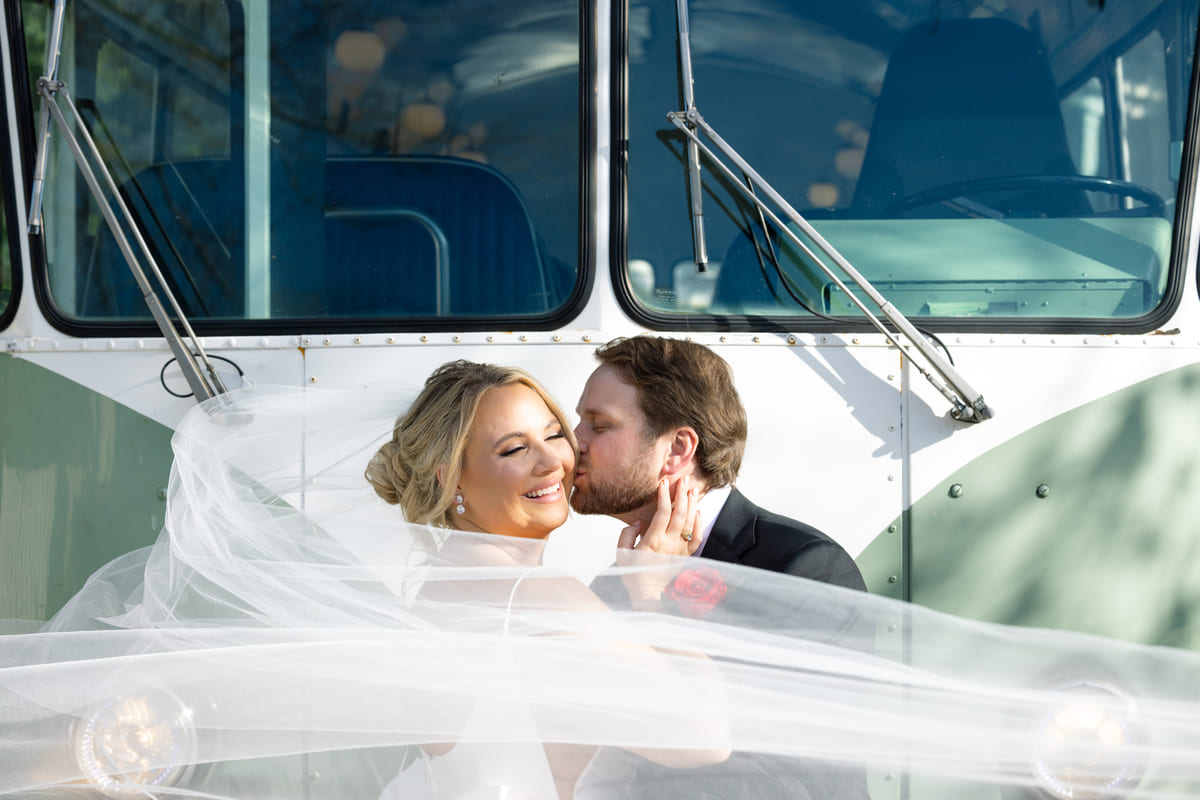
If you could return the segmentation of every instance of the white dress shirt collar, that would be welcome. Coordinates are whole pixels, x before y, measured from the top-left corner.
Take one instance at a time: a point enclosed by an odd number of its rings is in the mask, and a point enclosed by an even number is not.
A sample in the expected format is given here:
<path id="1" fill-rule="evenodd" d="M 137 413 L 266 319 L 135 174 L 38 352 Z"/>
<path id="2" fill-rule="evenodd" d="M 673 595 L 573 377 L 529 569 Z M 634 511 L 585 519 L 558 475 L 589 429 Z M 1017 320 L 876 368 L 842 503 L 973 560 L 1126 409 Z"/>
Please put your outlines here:
<path id="1" fill-rule="evenodd" d="M 732 490 L 732 486 L 727 486 L 708 491 L 699 500 L 698 510 L 701 527 L 699 532 L 701 540 L 700 545 L 693 555 L 698 555 L 702 552 L 717 519 Z"/>

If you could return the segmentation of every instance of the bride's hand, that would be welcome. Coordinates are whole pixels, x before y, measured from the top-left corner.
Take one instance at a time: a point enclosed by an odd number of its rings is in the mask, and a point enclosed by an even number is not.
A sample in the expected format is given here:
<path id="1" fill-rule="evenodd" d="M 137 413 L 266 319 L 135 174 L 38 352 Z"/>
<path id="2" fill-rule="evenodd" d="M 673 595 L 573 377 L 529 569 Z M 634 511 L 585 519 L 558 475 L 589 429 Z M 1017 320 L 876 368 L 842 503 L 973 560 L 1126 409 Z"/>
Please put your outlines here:
<path id="1" fill-rule="evenodd" d="M 661 607 L 662 592 L 678 571 L 678 564 L 656 566 L 652 560 L 640 559 L 629 551 L 649 552 L 667 555 L 686 556 L 694 552 L 700 543 L 696 530 L 698 526 L 697 492 L 689 486 L 690 480 L 683 477 L 674 487 L 675 502 L 672 504 L 671 487 L 664 481 L 660 482 L 658 490 L 658 507 L 648 526 L 639 521 L 623 529 L 618 542 L 617 565 L 639 567 L 623 573 L 622 578 L 634 609 L 654 611 Z"/>
<path id="2" fill-rule="evenodd" d="M 691 555 L 700 547 L 697 489 L 693 486 L 689 476 L 683 476 L 673 487 L 674 495 L 672 499 L 672 488 L 664 477 L 658 484 L 658 506 L 649 524 L 645 525 L 639 521 L 623 529 L 618 540 L 618 548 L 646 550 L 669 555 Z"/>

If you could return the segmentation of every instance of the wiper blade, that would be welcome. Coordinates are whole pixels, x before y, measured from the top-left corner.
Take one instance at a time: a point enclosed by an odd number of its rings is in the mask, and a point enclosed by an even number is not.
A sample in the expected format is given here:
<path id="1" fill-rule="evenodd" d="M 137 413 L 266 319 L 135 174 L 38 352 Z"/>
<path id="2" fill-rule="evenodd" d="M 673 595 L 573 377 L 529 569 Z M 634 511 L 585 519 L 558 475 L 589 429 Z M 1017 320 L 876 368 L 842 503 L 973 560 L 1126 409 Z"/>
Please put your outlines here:
<path id="1" fill-rule="evenodd" d="M 706 272 L 708 262 L 702 205 L 702 185 L 701 181 L 699 149 L 694 138 L 687 141 L 687 156 L 689 183 L 689 198 L 693 236 L 694 260 L 698 272 Z M 692 70 L 687 0 L 677 0 L 677 13 L 682 89 L 685 111 L 695 111 L 694 85 Z"/>
<path id="2" fill-rule="evenodd" d="M 51 132 L 49 123 L 52 118 L 63 136 L 127 263 L 159 328 L 167 342 L 198 402 L 205 400 L 227 391 L 169 287 L 119 190 L 113 177 L 64 83 L 56 78 L 66 0 L 56 0 L 49 41 L 46 75 L 37 80 L 37 88 L 44 101 L 40 115 L 39 145 L 31 198 L 29 233 L 37 236 L 42 231 L 42 202 L 45 172 Z M 164 308 L 157 292 L 164 294 L 195 349 L 195 354 L 186 346 Z M 139 263 L 122 226 L 122 220 L 138 244 L 140 251 L 157 283 L 157 289 L 150 281 Z M 73 132 L 58 102 L 60 94 L 79 132 L 78 138 Z M 100 183 L 100 177 L 121 213 L 119 220 Z"/>

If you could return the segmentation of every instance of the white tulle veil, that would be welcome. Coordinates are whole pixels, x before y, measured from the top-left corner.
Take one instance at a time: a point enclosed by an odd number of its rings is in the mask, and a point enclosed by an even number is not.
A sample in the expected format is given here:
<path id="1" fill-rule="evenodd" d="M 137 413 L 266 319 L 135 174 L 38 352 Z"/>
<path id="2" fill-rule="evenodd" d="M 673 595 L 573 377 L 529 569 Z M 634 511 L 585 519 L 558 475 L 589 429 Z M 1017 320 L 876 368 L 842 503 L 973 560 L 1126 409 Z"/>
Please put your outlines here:
<path id="1" fill-rule="evenodd" d="M 364 466 L 410 398 L 385 393 L 259 389 L 212 400 L 190 413 L 177 430 L 166 527 L 157 543 L 106 565 L 41 632 L 0 637 L 0 795 L 65 797 L 88 791 L 131 797 L 279 798 L 550 797 L 545 784 L 483 773 L 489 764 L 528 775 L 546 771 L 543 742 L 597 746 L 575 793 L 581 798 L 849 797 L 863 787 L 876 800 L 927 797 L 1200 797 L 1200 655 L 1055 631 L 1007 628 L 959 619 L 888 599 L 709 560 L 622 555 L 619 563 L 580 575 L 568 565 L 543 563 L 542 544 L 405 524 L 364 482 Z M 635 611 L 622 599 L 622 578 L 641 572 L 664 577 L 663 608 Z M 701 755 L 707 765 L 662 766 L 630 750 Z M 429 755 L 432 743 L 456 743 L 446 755 Z M 589 583 L 605 602 L 582 601 Z M 553 536 L 572 537 L 571 522 Z"/>

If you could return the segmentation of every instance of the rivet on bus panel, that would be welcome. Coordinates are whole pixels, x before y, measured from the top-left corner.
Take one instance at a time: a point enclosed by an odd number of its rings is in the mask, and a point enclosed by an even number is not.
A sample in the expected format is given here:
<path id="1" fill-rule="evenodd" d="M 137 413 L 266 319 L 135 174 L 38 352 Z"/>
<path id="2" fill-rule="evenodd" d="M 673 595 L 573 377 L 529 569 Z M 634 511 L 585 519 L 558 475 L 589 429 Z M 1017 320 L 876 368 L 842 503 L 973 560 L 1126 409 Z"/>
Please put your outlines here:
<path id="1" fill-rule="evenodd" d="M 109 339 L 107 343 L 107 346 L 109 350 L 115 350 L 116 348 L 116 344 L 115 340 L 114 340 Z"/>
<path id="2" fill-rule="evenodd" d="M 139 351 L 145 349 L 145 340 L 139 339 L 136 343 L 136 347 Z"/>
<path id="3" fill-rule="evenodd" d="M 456 335 L 452 337 L 452 341 L 455 343 L 459 343 L 462 341 L 462 337 L 458 335 Z"/>
<path id="4" fill-rule="evenodd" d="M 363 340 L 361 336 L 356 336 L 354 339 L 354 343 L 357 344 L 362 344 Z"/>
<path id="5" fill-rule="evenodd" d="M 949 489 L 948 495 L 952 498 L 959 498 L 963 496 L 964 492 L 963 486 L 959 483 L 954 483 Z"/>
<path id="6" fill-rule="evenodd" d="M 429 341 L 429 337 L 427 335 L 423 335 L 419 338 L 421 342 L 426 343 Z"/>
<path id="7" fill-rule="evenodd" d="M 311 378 L 310 376 L 310 382 L 315 384 L 317 382 L 317 378 L 316 376 L 312 376 Z"/>
<path id="8" fill-rule="evenodd" d="M 485 338 L 487 342 L 491 343 L 495 341 L 495 339 L 494 335 L 489 335 Z"/>
<path id="9" fill-rule="evenodd" d="M 518 339 L 522 342 L 527 342 L 528 340 L 528 336 L 523 334 Z"/>
<path id="10" fill-rule="evenodd" d="M 261 347 L 268 347 L 270 343 L 270 339 L 267 337 L 262 337 L 259 342 Z"/>
<path id="11" fill-rule="evenodd" d="M 1050 487 L 1044 483 L 1038 485 L 1035 490 L 1035 492 L 1037 497 L 1043 499 L 1049 496 L 1050 492 Z"/>
<path id="12" fill-rule="evenodd" d="M 790 345 L 795 345 L 797 340 L 795 336 L 789 335 L 787 338 L 787 343 Z"/>
<path id="13" fill-rule="evenodd" d="M 236 338 L 229 338 L 227 341 L 227 348 L 234 348 L 237 346 L 237 342 Z"/>
<path id="14" fill-rule="evenodd" d="M 322 340 L 323 345 L 327 346 L 331 344 L 331 340 L 330 337 L 324 337 Z"/>
<path id="15" fill-rule="evenodd" d="M 725 336 L 721 336 L 718 340 L 722 343 L 726 343 L 727 341 L 727 337 Z"/>
<path id="16" fill-rule="evenodd" d="M 585 342 L 590 342 L 591 338 L 590 334 L 584 334 L 581 339 Z M 690 336 L 687 341 L 691 341 Z"/>
<path id="17" fill-rule="evenodd" d="M 552 338 L 553 342 L 560 342 L 562 339 L 561 335 L 557 334 L 554 334 Z"/>
<path id="18" fill-rule="evenodd" d="M 386 340 L 387 344 L 395 344 L 397 339 L 393 336 L 389 336 Z"/>

